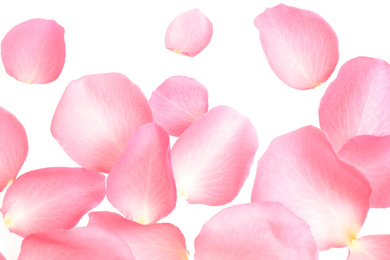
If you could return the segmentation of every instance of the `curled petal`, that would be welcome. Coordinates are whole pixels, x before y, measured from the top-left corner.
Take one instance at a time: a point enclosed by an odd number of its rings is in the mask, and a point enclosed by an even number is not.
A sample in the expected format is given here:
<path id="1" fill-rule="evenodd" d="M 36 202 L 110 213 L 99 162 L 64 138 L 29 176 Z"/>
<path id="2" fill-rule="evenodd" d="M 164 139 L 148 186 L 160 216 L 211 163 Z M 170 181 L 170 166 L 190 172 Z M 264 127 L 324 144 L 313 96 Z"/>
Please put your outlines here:
<path id="1" fill-rule="evenodd" d="M 170 24 L 167 29 L 165 37 L 165 45 L 167 49 L 180 54 L 192 57 L 198 54 L 208 45 L 211 40 L 213 32 L 212 24 L 208 18 L 198 9 L 192 9 L 181 14 L 174 19 Z"/>
<path id="2" fill-rule="evenodd" d="M 57 229 L 68 229 L 72 228 L 77 224 L 81 217 L 93 208 L 100 204 L 105 195 L 105 178 L 101 173 L 95 172 L 91 172 L 81 168 L 45 168 L 26 173 L 16 179 L 6 192 L 1 210 L 5 223 L 10 231 L 20 236 L 25 237 L 33 233 L 41 232 L 45 232 Z"/>
<path id="3" fill-rule="evenodd" d="M 181 135 L 172 148 L 172 166 L 177 188 L 181 195 L 193 204 L 222 205 L 232 201 L 237 195 L 247 177 L 258 146 L 257 135 L 255 130 L 249 119 L 231 108 L 223 106 L 219 106 L 212 109 L 192 125 Z"/>
<path id="4" fill-rule="evenodd" d="M 58 105 L 52 121 L 51 130 L 52 134 L 69 156 L 77 163 L 86 169 L 108 173 L 126 147 L 129 139 L 137 127 L 153 120 L 151 111 L 147 100 L 138 86 L 133 83 L 124 75 L 117 73 L 105 73 L 85 76 L 77 80 L 72 81 L 66 89 Z"/>
<path id="5" fill-rule="evenodd" d="M 255 25 L 260 32 L 260 40 L 265 54 L 269 64 L 278 78 L 291 87 L 302 90 L 314 88 L 327 80 L 335 69 L 339 59 L 338 40 L 334 31 L 328 23 L 320 16 L 313 12 L 280 4 L 272 8 L 268 8 L 254 20 Z"/>
<path id="6" fill-rule="evenodd" d="M 313 235 L 321 251 L 334 247 L 345 247 L 357 236 L 366 217 L 369 207 L 369 201 L 371 194 L 370 184 L 360 171 L 337 157 L 324 131 L 312 126 L 307 126 L 277 138 L 273 140 L 269 147 L 258 163 L 257 173 L 252 195 L 252 201 L 273 201 L 282 203 L 309 224 Z"/>
<path id="7" fill-rule="evenodd" d="M 63 68 L 65 60 L 65 53 L 64 28 L 53 20 L 35 19 L 31 19 L 15 26 L 6 34 L 1 44 L 1 56 L 6 72 L 17 80 L 27 83 L 34 84 L 45 84 L 53 81 L 58 78 Z"/>
<path id="8" fill-rule="evenodd" d="M 352 138 L 359 135 L 367 135 L 384 136 L 390 134 L 390 111 L 388 108 L 390 104 L 390 65 L 383 60 L 364 57 L 359 57 L 348 61 L 341 67 L 336 79 L 330 84 L 321 100 L 319 111 L 320 127 L 326 131 L 336 151 L 340 150 L 345 143 Z"/>
<path id="9" fill-rule="evenodd" d="M 370 236 L 365 236 L 360 238 L 353 241 L 349 247 L 349 255 L 347 260 L 381 260 L 388 259 L 390 252 L 390 235 L 372 235 Z"/>
<path id="10" fill-rule="evenodd" d="M 172 77 L 163 82 L 153 93 L 149 101 L 153 114 L 154 121 L 163 127 L 171 135 L 176 136 L 180 136 L 184 131 L 187 128 L 201 117 L 208 109 L 208 93 L 205 87 L 195 79 L 183 76 L 175 76 L 177 77 Z"/>
<path id="11" fill-rule="evenodd" d="M 0 176 L 0 193 L 10 183 L 14 181 L 27 156 L 28 150 L 28 142 L 25 130 L 21 123 L 16 119 L 16 117 L 6 110 L 0 107 Z"/>
<path id="12" fill-rule="evenodd" d="M 167 133 L 159 126 L 155 123 L 149 123 L 138 128 L 130 139 L 126 150 L 121 156 L 109 174 L 107 181 L 107 197 L 114 207 L 118 209 L 127 218 L 138 222 L 142 224 L 147 224 L 155 222 L 168 215 L 174 208 L 176 204 L 176 189 L 173 178 L 171 163 L 169 137 Z"/>

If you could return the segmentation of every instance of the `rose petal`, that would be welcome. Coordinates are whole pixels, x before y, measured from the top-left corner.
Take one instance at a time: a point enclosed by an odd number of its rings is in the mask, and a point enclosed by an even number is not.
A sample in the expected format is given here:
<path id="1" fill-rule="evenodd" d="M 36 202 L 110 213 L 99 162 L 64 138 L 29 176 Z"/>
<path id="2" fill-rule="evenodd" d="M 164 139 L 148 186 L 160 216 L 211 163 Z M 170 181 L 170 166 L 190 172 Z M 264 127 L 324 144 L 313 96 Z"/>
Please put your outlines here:
<path id="1" fill-rule="evenodd" d="M 76 228 L 68 231 L 64 230 L 59 230 L 48 233 L 43 233 L 33 234 L 24 239 L 22 243 L 21 250 L 18 260 L 45 260 L 49 259 L 64 260 L 72 259 L 73 260 L 105 260 L 110 259 L 135 260 L 128 245 L 121 239 L 103 229 L 95 227 L 90 227 L 86 228 Z"/>
<path id="2" fill-rule="evenodd" d="M 25 160 L 27 156 L 28 150 L 28 142 L 25 130 L 21 123 L 18 121 L 16 117 L 6 110 L 0 107 L 0 176 L 0 193 L 10 183 L 14 181 Z"/>
<path id="3" fill-rule="evenodd" d="M 247 177 L 258 146 L 257 135 L 255 130 L 249 119 L 231 108 L 223 106 L 219 106 L 212 109 L 191 126 L 181 135 L 172 148 L 172 166 L 177 188 L 181 195 L 188 200 L 190 204 L 222 205 L 231 201 L 236 197 Z"/>
<path id="4" fill-rule="evenodd" d="M 50 231 L 56 229 L 69 229 L 75 226 L 84 214 L 101 203 L 105 195 L 105 178 L 101 173 L 95 172 L 91 172 L 81 168 L 45 168 L 26 173 L 16 179 L 6 192 L 1 210 L 6 224 L 10 231 L 20 236 L 25 237 L 33 233 Z"/>
<path id="5" fill-rule="evenodd" d="M 187 260 L 188 253 L 186 249 L 185 238 L 179 229 L 173 225 L 166 223 L 161 223 L 145 225 L 142 225 L 122 217 L 117 214 L 110 212 L 93 212 L 89 214 L 89 221 L 88 226 L 95 226 L 106 229 L 126 241 L 133 253 L 136 260 L 168 260 Z"/>
<path id="6" fill-rule="evenodd" d="M 6 260 L 6 259 L 0 252 L 0 260 Z"/>
<path id="7" fill-rule="evenodd" d="M 154 121 L 163 127 L 171 135 L 176 136 L 180 136 L 184 131 L 187 128 L 200 118 L 208 109 L 208 93 L 205 87 L 195 79 L 183 76 L 175 76 L 177 77 L 172 77 L 163 82 L 153 93 L 149 101 L 153 114 Z"/>
<path id="8" fill-rule="evenodd" d="M 321 130 L 312 126 L 307 126 L 277 138 L 273 141 L 258 163 L 257 173 L 252 195 L 252 201 L 274 201 L 282 203 L 309 224 L 313 235 L 321 251 L 334 247 L 346 247 L 353 238 L 354 240 L 359 232 L 368 212 L 371 189 L 367 179 L 354 167 L 339 159 L 336 155 L 325 133 Z"/>
<path id="9" fill-rule="evenodd" d="M 58 78 L 63 68 L 65 60 L 65 55 L 64 28 L 53 20 L 35 19 L 31 19 L 15 26 L 6 34 L 1 44 L 1 56 L 6 72 L 17 80 L 27 83 L 34 84 L 43 84 L 51 82 Z"/>
<path id="10" fill-rule="evenodd" d="M 127 218 L 138 222 L 142 224 L 147 224 L 155 222 L 166 216 L 175 208 L 176 202 L 176 189 L 173 178 L 170 156 L 170 151 L 169 136 L 161 127 L 154 123 L 149 123 L 138 128 L 130 139 L 127 149 L 121 156 L 111 171 L 107 179 L 107 197 L 111 204 L 116 208 Z"/>
<path id="11" fill-rule="evenodd" d="M 390 252 L 390 235 L 372 235 L 370 236 L 365 236 L 361 238 L 354 240 L 349 247 L 349 255 L 347 260 L 381 260 L 388 259 Z"/>
<path id="12" fill-rule="evenodd" d="M 390 110 L 387 109 L 390 103 L 390 65 L 383 60 L 364 57 L 358 57 L 347 62 L 341 67 L 336 79 L 330 84 L 323 97 L 320 104 L 319 113 L 320 125 L 322 129 L 326 131 L 336 151 L 340 150 L 343 145 L 350 139 L 359 135 L 369 135 L 384 136 L 390 134 Z"/>
<path id="13" fill-rule="evenodd" d="M 211 40 L 213 32 L 212 24 L 208 18 L 198 9 L 192 9 L 181 14 L 174 19 L 170 24 L 167 29 L 165 37 L 165 46 L 167 49 L 180 54 L 192 57 L 196 56 L 198 54 L 208 45 Z"/>
<path id="14" fill-rule="evenodd" d="M 130 137 L 137 127 L 153 120 L 151 111 L 147 100 L 140 89 L 125 76 L 118 73 L 109 73 L 84 76 L 78 80 L 72 81 L 66 89 L 59 103 L 53 118 L 51 129 L 53 135 L 69 156 L 77 163 L 84 168 L 95 171 L 105 172 L 109 172 L 121 154 L 125 149 Z"/>
<path id="15" fill-rule="evenodd" d="M 264 202 L 262 203 L 252 203 L 233 206 L 223 210 L 216 215 L 203 226 L 201 231 L 195 241 L 195 260 L 204 260 L 246 259 L 250 260 L 261 259 L 268 259 L 279 260 L 290 259 L 311 260 L 318 259 L 319 255 L 316 243 L 310 231 L 309 225 L 281 204 L 273 202 Z"/>
<path id="16" fill-rule="evenodd" d="M 254 20 L 255 25 L 260 32 L 260 40 L 265 54 L 269 64 L 278 78 L 291 87 L 302 90 L 314 88 L 327 80 L 335 69 L 339 59 L 338 42 L 337 36 L 332 28 L 322 17 L 315 13 L 310 11 L 280 4 L 272 8 L 268 8 Z"/>

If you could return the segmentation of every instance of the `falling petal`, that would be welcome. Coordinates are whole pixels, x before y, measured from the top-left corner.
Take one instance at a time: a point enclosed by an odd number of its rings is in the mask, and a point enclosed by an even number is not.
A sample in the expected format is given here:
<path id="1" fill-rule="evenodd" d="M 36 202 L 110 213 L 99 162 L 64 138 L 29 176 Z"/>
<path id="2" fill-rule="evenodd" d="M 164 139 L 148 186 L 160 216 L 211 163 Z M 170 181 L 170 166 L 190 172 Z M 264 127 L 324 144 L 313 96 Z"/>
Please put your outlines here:
<path id="1" fill-rule="evenodd" d="M 365 236 L 361 238 L 354 240 L 349 246 L 349 255 L 347 260 L 384 260 L 389 258 L 390 252 L 390 235 L 372 235 L 370 236 Z"/>

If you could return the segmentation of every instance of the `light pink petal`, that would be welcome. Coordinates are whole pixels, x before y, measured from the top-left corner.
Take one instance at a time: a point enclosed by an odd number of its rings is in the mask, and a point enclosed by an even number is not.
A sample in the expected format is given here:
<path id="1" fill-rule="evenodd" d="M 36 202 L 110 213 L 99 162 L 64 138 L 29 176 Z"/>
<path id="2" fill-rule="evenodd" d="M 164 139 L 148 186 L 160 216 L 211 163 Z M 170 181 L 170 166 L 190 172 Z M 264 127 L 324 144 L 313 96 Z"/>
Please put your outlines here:
<path id="1" fill-rule="evenodd" d="M 273 201 L 282 203 L 297 215 L 305 220 L 309 225 L 321 251 L 334 247 L 346 247 L 351 240 L 356 238 L 367 215 L 371 190 L 369 183 L 362 173 L 337 157 L 324 131 L 312 126 L 308 126 L 276 138 L 271 144 L 258 163 L 257 173 L 252 195 L 252 201 Z"/>
<path id="2" fill-rule="evenodd" d="M 127 218 L 143 224 L 147 224 L 155 222 L 166 216 L 175 208 L 176 202 L 176 188 L 173 178 L 170 154 L 169 136 L 160 126 L 155 123 L 151 123 L 139 127 L 131 137 L 127 148 L 114 166 L 109 175 L 107 181 L 107 197 L 111 204 L 116 208 Z"/>
<path id="3" fill-rule="evenodd" d="M 123 260 L 135 260 L 129 247 L 123 240 L 107 231 L 103 229 L 95 227 L 90 227 L 86 228 L 76 228 L 68 231 L 64 230 L 60 230 L 44 233 L 33 234 L 23 240 L 20 254 L 17 260 L 46 260 L 50 259 L 63 260 L 106 260 L 110 259 Z"/>
<path id="4" fill-rule="evenodd" d="M 346 143 L 338 153 L 339 158 L 344 160 L 358 168 L 366 177 L 370 182 L 372 189 L 372 193 L 370 201 L 370 208 L 385 208 L 390 207 L 390 136 L 381 137 L 371 136 L 356 136 Z"/>
<path id="5" fill-rule="evenodd" d="M 10 183 L 14 181 L 27 156 L 28 150 L 28 142 L 25 130 L 21 123 L 17 119 L 16 117 L 6 110 L 0 107 L 0 193 Z"/>
<path id="6" fill-rule="evenodd" d="M 382 260 L 389 259 L 390 253 L 390 235 L 372 235 L 370 236 L 365 236 L 361 238 L 354 240 L 349 247 L 349 255 L 347 260 Z"/>
<path id="7" fill-rule="evenodd" d="M 53 135 L 69 156 L 77 163 L 86 169 L 108 173 L 126 147 L 129 139 L 137 127 L 153 120 L 151 110 L 147 100 L 138 86 L 133 83 L 124 75 L 117 73 L 109 73 L 105 74 L 98 74 L 85 76 L 77 80 L 72 81 L 66 89 L 59 103 L 53 118 L 51 129 Z"/>
<path id="8" fill-rule="evenodd" d="M 260 40 L 267 59 L 270 66 L 279 79 L 291 87 L 301 90 L 315 88 L 328 79 L 334 70 L 338 62 L 339 56 L 337 36 L 332 28 L 322 17 L 315 13 L 310 11 L 280 4 L 272 8 L 268 8 L 254 20 L 255 25 L 260 32 Z"/>
<path id="9" fill-rule="evenodd" d="M 289 259 L 312 260 L 318 259 L 319 255 L 317 245 L 310 231 L 308 224 L 281 204 L 273 202 L 265 202 L 261 203 L 252 203 L 233 206 L 223 210 L 216 215 L 204 225 L 195 241 L 195 260 L 216 260 L 237 259 L 256 260 L 263 259 L 282 260 Z"/>
<path id="10" fill-rule="evenodd" d="M 0 260 L 6 260 L 6 259 L 0 252 Z"/>
<path id="11" fill-rule="evenodd" d="M 186 249 L 185 238 L 179 229 L 174 225 L 166 223 L 162 223 L 143 225 L 137 223 L 126 219 L 117 214 L 110 212 L 93 212 L 89 214 L 89 221 L 88 226 L 96 226 L 107 230 L 126 241 L 133 253 L 135 259 L 140 260 L 188 260 L 188 253 Z"/>
<path id="12" fill-rule="evenodd" d="M 211 40 L 213 32 L 212 24 L 208 18 L 198 9 L 192 9 L 181 14 L 174 19 L 170 24 L 167 29 L 165 37 L 165 45 L 167 49 L 176 52 L 176 53 L 192 57 L 198 54 L 208 45 Z"/>
<path id="13" fill-rule="evenodd" d="M 33 233 L 50 231 L 56 229 L 69 229 L 75 226 L 84 214 L 100 204 L 105 195 L 105 178 L 101 173 L 95 172 L 91 172 L 81 168 L 45 168 L 26 173 L 16 179 L 6 192 L 1 210 L 5 222 L 10 231 L 20 236 L 25 237 Z"/>
<path id="14" fill-rule="evenodd" d="M 204 204 L 213 206 L 226 204 L 231 201 L 236 197 L 247 177 L 255 155 L 258 146 L 257 135 L 255 130 L 249 119 L 231 108 L 223 106 L 219 106 L 212 109 L 192 125 L 181 135 L 172 148 L 172 166 L 177 188 L 181 195 L 193 204 Z"/>
<path id="15" fill-rule="evenodd" d="M 51 82 L 58 78 L 63 68 L 65 60 L 65 53 L 64 28 L 53 20 L 35 19 L 31 19 L 15 26 L 7 33 L 1 43 L 1 56 L 6 72 L 17 80 L 27 83 L 34 84 L 43 84 Z"/>
<path id="16" fill-rule="evenodd" d="M 383 60 L 364 57 L 358 57 L 347 62 L 341 67 L 336 79 L 330 84 L 323 97 L 320 104 L 319 113 L 320 125 L 322 129 L 326 131 L 336 151 L 340 150 L 343 145 L 350 139 L 359 135 L 367 135 L 384 136 L 390 134 L 390 111 L 388 108 L 390 105 L 390 65 Z"/>
<path id="17" fill-rule="evenodd" d="M 154 121 L 163 127 L 171 136 L 180 136 L 184 131 L 187 128 L 200 118 L 208 109 L 208 93 L 205 87 L 195 79 L 183 76 L 176 76 L 168 79 L 161 84 L 153 93 L 149 101 L 153 114 Z"/>

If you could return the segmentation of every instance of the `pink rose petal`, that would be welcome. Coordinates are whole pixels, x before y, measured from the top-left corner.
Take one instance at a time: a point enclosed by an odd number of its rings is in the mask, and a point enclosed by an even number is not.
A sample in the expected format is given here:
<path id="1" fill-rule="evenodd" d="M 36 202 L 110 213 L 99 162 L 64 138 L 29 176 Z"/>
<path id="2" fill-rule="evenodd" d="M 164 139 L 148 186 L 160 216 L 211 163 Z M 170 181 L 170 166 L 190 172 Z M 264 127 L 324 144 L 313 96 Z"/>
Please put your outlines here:
<path id="1" fill-rule="evenodd" d="M 231 108 L 223 106 L 219 106 L 212 109 L 192 125 L 181 135 L 172 148 L 172 166 L 177 188 L 181 195 L 193 204 L 204 204 L 213 206 L 226 204 L 231 201 L 236 197 L 247 177 L 255 155 L 258 146 L 257 135 L 255 130 L 249 119 Z"/>
<path id="2" fill-rule="evenodd" d="M 198 9 L 192 9 L 181 14 L 174 19 L 170 24 L 167 29 L 165 37 L 165 47 L 169 50 L 176 52 L 176 53 L 188 56 L 193 57 L 200 53 L 209 43 L 211 40 L 213 32 L 212 24 L 208 18 Z"/>
<path id="3" fill-rule="evenodd" d="M 6 72 L 17 80 L 27 83 L 34 84 L 45 84 L 53 81 L 58 78 L 63 68 L 65 60 L 65 55 L 64 28 L 52 20 L 36 19 L 31 19 L 15 26 L 6 34 L 1 44 L 1 56 Z"/>
<path id="4" fill-rule="evenodd" d="M 117 73 L 109 73 L 105 74 L 88 75 L 71 82 L 66 89 L 59 103 L 53 118 L 51 129 L 53 135 L 69 156 L 77 163 L 86 169 L 108 173 L 126 147 L 130 137 L 137 127 L 153 120 L 151 111 L 147 100 L 138 86 L 133 83 L 124 75 Z"/>
<path id="5" fill-rule="evenodd" d="M 260 40 L 265 54 L 269 64 L 278 78 L 291 87 L 301 90 L 315 88 L 328 79 L 334 70 L 338 62 L 339 56 L 337 36 L 332 28 L 322 17 L 315 13 L 310 11 L 280 4 L 272 8 L 268 8 L 254 20 L 255 25 L 260 32 Z"/>
<path id="6" fill-rule="evenodd" d="M 273 141 L 258 163 L 257 173 L 252 195 L 252 201 L 273 201 L 282 203 L 309 224 L 314 237 L 321 251 L 334 247 L 346 247 L 351 240 L 356 238 L 367 215 L 371 190 L 369 183 L 362 173 L 337 157 L 325 132 L 312 126 L 307 126 L 277 138 Z"/>
<path id="7" fill-rule="evenodd" d="M 361 238 L 354 240 L 349 247 L 349 255 L 347 260 L 382 260 L 389 259 L 390 253 L 390 235 L 372 235 L 370 236 L 365 236 Z"/>
<path id="8" fill-rule="evenodd" d="M 319 255 L 316 243 L 310 231 L 309 225 L 281 204 L 273 202 L 264 202 L 262 203 L 252 203 L 233 206 L 223 210 L 216 215 L 203 226 L 201 231 L 195 241 L 195 260 L 211 260 L 241 259 L 254 260 L 263 259 L 282 260 L 289 259 L 312 260 L 318 259 Z"/>
<path id="9" fill-rule="evenodd" d="M 175 208 L 176 202 L 176 188 L 173 178 L 170 154 L 169 136 L 162 128 L 155 123 L 151 123 L 139 127 L 134 133 L 130 140 L 127 148 L 111 171 L 107 179 L 107 197 L 114 207 L 118 209 L 126 218 L 136 221 L 142 224 L 147 224 L 155 222 L 166 216 Z"/>
<path id="10" fill-rule="evenodd" d="M 186 249 L 185 238 L 179 229 L 173 225 L 166 223 L 161 223 L 145 225 L 142 225 L 122 217 L 117 214 L 110 212 L 93 212 L 88 214 L 90 219 L 88 225 L 89 226 L 95 226 L 106 229 L 126 241 L 133 253 L 135 259 L 140 260 L 188 260 L 188 253 Z"/>
<path id="11" fill-rule="evenodd" d="M 6 260 L 6 259 L 0 252 L 0 260 Z"/>
<path id="12" fill-rule="evenodd" d="M 135 260 L 129 247 L 123 240 L 103 229 L 95 227 L 90 227 L 86 228 L 76 228 L 68 231 L 64 230 L 60 230 L 44 233 L 33 234 L 24 239 L 22 243 L 21 250 L 18 260 L 47 260 L 51 259 L 60 260 L 106 260 L 110 259 L 121 260 Z"/>
<path id="13" fill-rule="evenodd" d="M 370 135 L 381 136 L 390 135 L 390 111 L 388 108 L 390 104 L 390 65 L 383 60 L 364 57 L 358 57 L 347 62 L 341 67 L 336 79 L 330 84 L 321 101 L 319 111 L 319 116 L 321 128 L 326 131 L 336 151 L 340 150 L 343 145 L 350 139 L 359 135 Z"/>
<path id="14" fill-rule="evenodd" d="M 25 160 L 27 156 L 28 150 L 28 142 L 25 130 L 21 123 L 16 119 L 16 117 L 6 110 L 0 107 L 0 174 L 0 193 L 10 183 L 14 181 Z"/>
<path id="15" fill-rule="evenodd" d="M 6 224 L 10 231 L 20 236 L 25 237 L 33 233 L 50 231 L 56 229 L 69 229 L 74 227 L 84 214 L 100 204 L 105 195 L 105 178 L 101 173 L 95 172 L 91 172 L 81 168 L 45 168 L 26 173 L 16 179 L 6 192 L 1 210 Z"/>
<path id="16" fill-rule="evenodd" d="M 176 136 L 180 136 L 184 131 L 187 128 L 200 118 L 208 109 L 208 93 L 205 87 L 195 79 L 183 76 L 175 76 L 177 77 L 172 77 L 163 82 L 153 93 L 149 101 L 153 114 L 154 121 L 163 127 L 171 135 Z"/>

